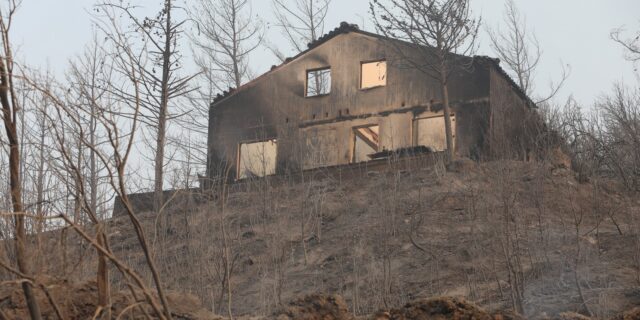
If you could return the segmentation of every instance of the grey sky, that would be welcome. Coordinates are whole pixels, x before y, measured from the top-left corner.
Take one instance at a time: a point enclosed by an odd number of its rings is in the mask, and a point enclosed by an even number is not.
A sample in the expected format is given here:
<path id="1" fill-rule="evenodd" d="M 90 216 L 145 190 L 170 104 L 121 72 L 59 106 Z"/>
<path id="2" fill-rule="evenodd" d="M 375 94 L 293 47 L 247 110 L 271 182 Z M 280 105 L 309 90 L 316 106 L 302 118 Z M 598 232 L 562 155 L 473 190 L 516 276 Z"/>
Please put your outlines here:
<path id="1" fill-rule="evenodd" d="M 615 81 L 635 81 L 633 66 L 623 59 L 623 50 L 609 39 L 609 33 L 613 28 L 624 26 L 636 30 L 640 29 L 640 0 L 516 0 L 517 5 L 526 16 L 530 27 L 535 30 L 544 52 L 543 60 L 538 73 L 537 94 L 545 95 L 548 81 L 559 76 L 560 61 L 571 65 L 572 73 L 562 94 L 562 99 L 572 93 L 582 104 L 590 105 L 597 96 L 609 90 Z M 13 42 L 19 46 L 18 58 L 32 65 L 48 65 L 56 72 L 62 72 L 70 58 L 79 53 L 91 37 L 91 18 L 88 13 L 94 0 L 25 0 L 15 23 L 13 31 Z M 367 29 L 372 29 L 368 11 L 368 0 L 334 0 L 327 22 L 327 31 L 338 25 L 341 20 L 356 23 Z M 471 0 L 477 14 L 481 14 L 484 23 L 494 26 L 501 21 L 503 0 Z M 256 73 L 260 74 L 276 63 L 275 58 L 264 50 L 259 50 L 251 63 Z M 254 14 L 264 20 L 271 20 L 271 6 L 269 0 L 254 0 Z M 161 0 L 136 0 L 131 1 L 148 8 L 150 13 L 155 11 Z M 478 54 L 493 55 L 484 38 Z M 267 34 L 276 44 L 280 37 L 274 29 Z"/>

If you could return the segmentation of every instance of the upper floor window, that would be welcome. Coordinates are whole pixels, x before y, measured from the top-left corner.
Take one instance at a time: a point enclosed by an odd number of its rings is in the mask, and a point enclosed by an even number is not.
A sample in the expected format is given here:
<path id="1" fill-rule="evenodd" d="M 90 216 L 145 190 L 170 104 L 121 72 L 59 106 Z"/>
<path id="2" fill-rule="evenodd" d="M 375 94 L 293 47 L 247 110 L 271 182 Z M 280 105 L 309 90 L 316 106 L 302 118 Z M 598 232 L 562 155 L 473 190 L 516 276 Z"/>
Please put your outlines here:
<path id="1" fill-rule="evenodd" d="M 377 61 L 373 62 L 361 63 L 361 88 L 364 89 L 376 87 L 381 86 L 385 86 L 387 81 L 387 65 L 386 61 Z"/>
<path id="2" fill-rule="evenodd" d="M 319 69 L 307 71 L 306 84 L 306 97 L 313 97 L 317 96 L 326 95 L 330 93 L 331 89 L 331 68 L 324 68 L 323 69 Z"/>

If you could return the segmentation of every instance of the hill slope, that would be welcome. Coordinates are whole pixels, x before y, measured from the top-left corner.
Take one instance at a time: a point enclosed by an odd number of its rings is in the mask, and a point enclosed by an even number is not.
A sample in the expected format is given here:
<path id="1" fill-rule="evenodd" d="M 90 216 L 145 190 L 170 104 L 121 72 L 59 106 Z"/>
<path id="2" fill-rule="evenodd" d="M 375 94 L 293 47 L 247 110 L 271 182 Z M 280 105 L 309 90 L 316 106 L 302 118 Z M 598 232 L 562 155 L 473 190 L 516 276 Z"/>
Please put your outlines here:
<path id="1" fill-rule="evenodd" d="M 197 208 L 164 213 L 160 216 L 144 215 L 148 234 L 154 245 L 165 283 L 170 289 L 194 293 L 217 313 L 225 313 L 228 301 L 227 274 L 231 275 L 231 306 L 235 314 L 269 315 L 284 303 L 302 295 L 318 292 L 343 295 L 351 311 L 368 315 L 383 306 L 401 305 L 416 298 L 446 295 L 463 297 L 489 309 L 521 309 L 525 315 L 535 317 L 573 311 L 605 318 L 640 303 L 640 205 L 636 199 L 624 195 L 612 181 L 577 182 L 570 170 L 543 164 L 500 161 L 478 165 L 462 161 L 445 170 L 442 166 L 397 168 L 391 164 L 386 170 L 371 172 L 363 169 L 346 180 L 335 174 L 329 178 L 305 177 L 304 182 L 272 184 L 268 179 L 233 186 L 226 201 L 216 200 Z M 135 239 L 125 220 L 113 221 L 110 229 L 112 246 L 117 253 L 144 270 Z"/>

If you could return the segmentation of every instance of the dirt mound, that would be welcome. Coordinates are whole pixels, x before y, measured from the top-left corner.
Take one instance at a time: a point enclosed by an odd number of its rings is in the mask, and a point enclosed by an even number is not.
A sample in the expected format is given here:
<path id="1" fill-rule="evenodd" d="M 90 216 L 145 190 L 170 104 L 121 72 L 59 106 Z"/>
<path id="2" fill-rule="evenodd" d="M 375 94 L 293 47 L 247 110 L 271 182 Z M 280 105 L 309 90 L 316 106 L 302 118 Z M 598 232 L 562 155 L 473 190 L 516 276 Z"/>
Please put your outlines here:
<path id="1" fill-rule="evenodd" d="M 554 319 L 559 320 L 590 320 L 592 319 L 588 317 L 578 313 L 572 312 L 564 312 L 562 313 L 561 313 Z"/>
<path id="2" fill-rule="evenodd" d="M 48 280 L 46 287 L 49 296 L 42 289 L 36 288 L 35 293 L 44 319 L 58 319 L 57 313 L 53 305 L 55 304 L 62 317 L 66 319 L 92 319 L 96 315 L 97 307 L 97 288 L 95 282 L 91 282 L 80 284 L 73 284 L 63 281 L 56 281 Z M 172 313 L 175 318 L 185 320 L 213 320 L 222 319 L 206 311 L 195 296 L 170 292 L 168 298 Z M 4 283 L 0 291 L 0 312 L 9 319 L 28 319 L 29 315 L 21 286 L 17 283 Z M 136 301 L 129 292 L 114 292 L 112 296 L 112 314 L 114 318 L 122 314 L 122 319 L 137 319 L 143 315 L 141 308 L 134 307 Z M 146 311 L 151 314 L 151 310 L 147 308 Z"/>
<path id="3" fill-rule="evenodd" d="M 353 316 L 349 311 L 346 303 L 342 297 L 337 295 L 319 295 L 310 295 L 292 302 L 289 305 L 283 313 L 276 316 L 276 319 L 281 320 L 295 319 L 296 320 L 351 320 L 355 318 Z"/>
<path id="4" fill-rule="evenodd" d="M 496 312 L 493 314 L 493 319 L 496 320 L 526 320 L 527 318 L 513 311 L 507 310 L 506 311 L 502 311 Z"/>
<path id="5" fill-rule="evenodd" d="M 550 320 L 591 320 L 596 319 L 581 314 L 576 312 L 562 312 L 558 314 L 552 315 L 543 314 L 538 318 L 533 319 Z M 519 320 L 526 320 L 527 318 L 521 317 L 515 319 Z M 623 318 L 612 318 L 611 320 L 623 320 Z M 498 320 L 498 318 L 494 315 L 494 319 Z"/>
<path id="6" fill-rule="evenodd" d="M 612 318 L 611 320 L 640 320 L 640 307 L 637 307 L 633 309 L 618 315 Z"/>
<path id="7" fill-rule="evenodd" d="M 492 316 L 482 309 L 471 303 L 459 298 L 442 297 L 440 298 L 426 299 L 414 301 L 407 304 L 401 309 L 396 309 L 386 312 L 380 312 L 374 316 L 374 320 L 458 320 L 491 320 Z"/>

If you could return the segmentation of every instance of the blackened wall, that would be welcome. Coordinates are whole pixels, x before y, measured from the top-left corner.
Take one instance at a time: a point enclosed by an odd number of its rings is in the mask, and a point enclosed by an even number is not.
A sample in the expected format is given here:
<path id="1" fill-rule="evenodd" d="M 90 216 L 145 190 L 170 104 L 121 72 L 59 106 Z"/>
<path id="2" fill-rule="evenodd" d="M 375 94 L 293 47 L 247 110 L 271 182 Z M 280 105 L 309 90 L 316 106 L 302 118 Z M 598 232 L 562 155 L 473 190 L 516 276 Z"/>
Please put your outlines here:
<path id="1" fill-rule="evenodd" d="M 412 146 L 412 119 L 425 113 L 438 114 L 441 97 L 438 81 L 407 65 L 397 54 L 398 44 L 391 45 L 391 40 L 354 32 L 339 35 L 242 87 L 232 95 L 213 104 L 210 110 L 208 176 L 213 177 L 227 166 L 235 167 L 239 143 L 276 138 L 278 142 L 278 171 L 308 169 L 313 167 L 346 164 L 350 160 L 352 127 L 367 124 L 380 124 L 380 143 L 386 150 Z M 490 88 L 492 84 L 492 67 L 485 63 L 476 63 L 472 69 L 458 70 L 453 73 L 449 83 L 450 100 L 456 117 L 456 152 L 461 155 L 477 157 L 481 149 L 485 149 L 485 134 L 489 125 Z M 361 62 L 387 60 L 387 86 L 360 90 L 360 70 Z M 305 97 L 306 70 L 331 67 L 332 78 L 331 93 L 320 97 Z M 406 46 L 407 55 L 416 50 Z M 230 179 L 234 177 L 235 169 L 231 169 Z"/>
<path id="2" fill-rule="evenodd" d="M 536 150 L 536 141 L 542 121 L 537 114 L 532 108 L 532 102 L 522 98 L 522 95 L 518 93 L 511 82 L 500 70 L 492 68 L 491 75 L 490 104 L 491 102 L 490 125 L 491 129 L 488 135 L 490 140 L 488 144 L 490 147 L 486 155 L 492 158 L 507 158 L 523 160 L 529 160 L 533 158 Z"/>

